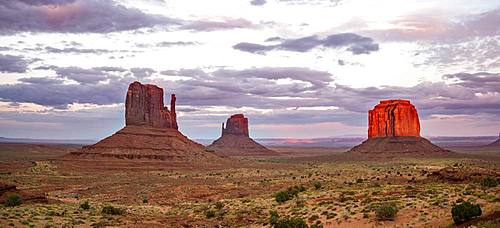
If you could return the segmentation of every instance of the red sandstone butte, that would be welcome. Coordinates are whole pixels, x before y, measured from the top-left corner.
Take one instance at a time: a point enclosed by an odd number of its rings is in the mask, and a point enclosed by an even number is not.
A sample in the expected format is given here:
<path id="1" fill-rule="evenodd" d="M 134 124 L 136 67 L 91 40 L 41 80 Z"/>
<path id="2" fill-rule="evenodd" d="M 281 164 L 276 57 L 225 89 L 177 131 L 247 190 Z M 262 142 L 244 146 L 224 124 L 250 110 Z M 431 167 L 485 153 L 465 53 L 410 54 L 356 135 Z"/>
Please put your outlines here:
<path id="1" fill-rule="evenodd" d="M 245 115 L 241 114 L 237 114 L 233 115 L 227 120 L 225 128 L 223 122 L 222 126 L 222 137 L 226 134 L 240 135 L 249 136 L 248 123 L 248 119 L 243 116 Z"/>
<path id="2" fill-rule="evenodd" d="M 125 107 L 125 112 L 126 126 L 114 134 L 100 141 L 93 145 L 85 146 L 80 150 L 71 153 L 67 158 L 90 159 L 102 158 L 107 159 L 151 159 L 175 162 L 175 165 L 200 163 L 198 164 L 212 164 L 226 162 L 224 158 L 212 152 L 206 151 L 204 146 L 191 140 L 178 131 L 178 127 L 176 119 L 175 108 L 176 97 L 172 94 L 171 101 L 170 110 L 164 106 L 163 97 L 163 89 L 154 85 L 146 84 L 144 85 L 138 82 L 133 82 L 129 86 L 126 96 Z"/>
<path id="3" fill-rule="evenodd" d="M 175 103 L 176 99 L 174 94 L 172 94 L 171 103 L 171 111 L 169 111 L 167 107 L 164 107 L 163 96 L 163 89 L 155 85 L 148 84 L 144 85 L 138 82 L 134 82 L 129 85 L 125 102 L 126 110 L 125 118 L 127 126 L 131 125 L 142 126 L 149 126 L 159 128 L 169 128 L 178 129 L 175 111 Z"/>
<path id="4" fill-rule="evenodd" d="M 371 110 L 369 111 L 368 118 L 369 125 L 368 130 L 368 138 L 383 137 L 392 137 L 407 136 L 420 137 L 420 126 L 418 114 L 416 108 L 411 104 L 409 100 L 383 100 Z"/>
<path id="5" fill-rule="evenodd" d="M 395 157 L 408 156 L 412 157 L 429 156 L 455 156 L 453 152 L 443 149 L 420 136 L 420 127 L 418 115 L 416 108 L 407 100 L 383 100 L 371 110 L 369 110 L 368 117 L 369 121 L 368 132 L 368 139 L 356 146 L 350 149 L 347 153 L 379 157 Z"/>
<path id="6" fill-rule="evenodd" d="M 210 145 L 207 147 L 215 151 L 219 154 L 230 156 L 270 156 L 277 155 L 277 153 L 261 145 L 249 137 L 248 119 L 242 114 L 235 114 L 230 117 L 226 122 L 226 126 L 222 125 L 222 133 L 221 137 L 216 140 Z"/>

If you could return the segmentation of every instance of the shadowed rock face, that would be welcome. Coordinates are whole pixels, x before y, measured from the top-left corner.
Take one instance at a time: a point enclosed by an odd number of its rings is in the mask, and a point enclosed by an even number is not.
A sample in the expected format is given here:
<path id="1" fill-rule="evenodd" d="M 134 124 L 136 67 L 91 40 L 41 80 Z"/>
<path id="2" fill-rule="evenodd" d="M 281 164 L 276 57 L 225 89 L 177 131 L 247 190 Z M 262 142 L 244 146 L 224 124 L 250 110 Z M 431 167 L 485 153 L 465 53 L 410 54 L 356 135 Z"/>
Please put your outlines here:
<path id="1" fill-rule="evenodd" d="M 125 105 L 126 107 L 125 117 L 127 126 L 133 125 L 138 126 L 149 126 L 159 128 L 169 128 L 178 129 L 175 111 L 175 103 L 176 99 L 174 94 L 172 94 L 171 107 L 171 111 L 169 111 L 167 107 L 164 107 L 163 96 L 163 89 L 156 86 L 148 84 L 144 85 L 138 82 L 134 82 L 129 85 L 127 93 Z"/>
<path id="2" fill-rule="evenodd" d="M 129 85 L 126 97 L 125 109 L 126 126 L 114 134 L 92 145 L 85 146 L 79 151 L 72 152 L 66 159 L 71 159 L 75 158 L 82 159 L 149 159 L 173 162 L 177 165 L 181 164 L 211 164 L 225 162 L 224 158 L 212 152 L 207 152 L 204 146 L 189 139 L 178 131 L 178 127 L 176 119 L 175 108 L 176 97 L 172 94 L 171 101 L 171 110 L 164 106 L 163 99 L 163 90 L 155 85 L 144 85 L 138 82 L 134 82 Z"/>
<path id="3" fill-rule="evenodd" d="M 249 137 L 248 123 L 248 119 L 242 114 L 234 114 L 227 120 L 225 128 L 223 122 L 222 127 L 222 133 L 221 137 L 216 140 L 210 145 L 208 147 L 213 150 L 220 154 L 231 156 L 266 156 L 277 155 L 277 153 L 261 145 Z"/>
<path id="4" fill-rule="evenodd" d="M 407 100 L 385 100 L 380 102 L 380 104 L 376 105 L 374 109 L 369 111 L 368 118 L 369 125 L 368 132 L 368 138 L 381 137 L 386 137 L 409 136 L 420 137 L 420 126 L 418 114 L 416 108 Z"/>
<path id="5" fill-rule="evenodd" d="M 222 136 L 227 135 L 225 134 L 240 135 L 249 136 L 248 125 L 248 119 L 243 116 L 245 115 L 241 114 L 235 114 L 230 117 L 227 121 L 225 128 L 223 124 L 222 129 Z"/>

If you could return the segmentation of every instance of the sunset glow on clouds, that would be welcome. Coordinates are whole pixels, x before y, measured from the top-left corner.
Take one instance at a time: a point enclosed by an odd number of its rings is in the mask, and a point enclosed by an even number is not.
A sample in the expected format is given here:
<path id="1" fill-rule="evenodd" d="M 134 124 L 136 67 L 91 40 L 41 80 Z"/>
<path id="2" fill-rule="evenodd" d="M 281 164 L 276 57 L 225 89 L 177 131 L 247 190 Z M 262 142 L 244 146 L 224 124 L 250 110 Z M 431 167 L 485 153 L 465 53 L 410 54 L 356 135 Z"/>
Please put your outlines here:
<path id="1" fill-rule="evenodd" d="M 363 1 L 359 0 L 231 0 L 221 1 L 178 0 L 21 0 L 0 2 L 0 136 L 13 137 L 94 139 L 109 135 L 124 125 L 123 104 L 127 85 L 135 80 L 157 84 L 165 89 L 167 104 L 170 92 L 177 94 L 180 129 L 191 138 L 216 138 L 220 133 L 220 123 L 233 113 L 242 112 L 250 118 L 250 134 L 254 137 L 295 137 L 299 138 L 353 135 L 366 135 L 367 111 L 381 99 L 410 98 L 420 113 L 423 135 L 496 135 L 500 130 L 500 3 L 496 1 L 406 0 Z"/>

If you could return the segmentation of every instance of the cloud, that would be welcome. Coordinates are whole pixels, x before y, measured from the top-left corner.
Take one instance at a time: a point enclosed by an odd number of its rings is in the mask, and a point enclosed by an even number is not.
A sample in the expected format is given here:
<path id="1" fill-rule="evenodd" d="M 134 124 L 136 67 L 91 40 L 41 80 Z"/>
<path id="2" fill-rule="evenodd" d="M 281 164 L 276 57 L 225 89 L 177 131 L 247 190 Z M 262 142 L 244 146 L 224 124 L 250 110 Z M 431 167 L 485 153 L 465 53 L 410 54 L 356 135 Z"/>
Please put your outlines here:
<path id="1" fill-rule="evenodd" d="M 408 15 L 391 22 L 394 28 L 375 30 L 366 30 L 362 32 L 368 34 L 382 40 L 413 41 L 445 41 L 447 42 L 458 41 L 475 37 L 479 37 L 496 36 L 500 35 L 500 29 L 498 25 L 500 18 L 500 8 L 477 14 L 471 14 L 455 18 L 451 18 L 447 15 L 425 14 Z"/>
<path id="2" fill-rule="evenodd" d="M 61 78 L 73 80 L 79 83 L 86 84 L 93 84 L 106 80 L 110 78 L 110 76 L 107 72 L 99 70 L 100 69 L 86 69 L 78 67 L 57 67 L 54 69 L 59 78 Z"/>
<path id="3" fill-rule="evenodd" d="M 22 57 L 21 56 L 5 55 L 0 54 L 0 72 L 5 73 L 25 73 L 27 69 L 29 62 Z"/>
<path id="4" fill-rule="evenodd" d="M 0 1 L 0 33 L 7 34 L 22 32 L 50 32 L 73 33 L 106 33 L 133 30 L 157 26 L 163 26 L 180 24 L 180 20 L 165 17 L 160 15 L 148 14 L 134 8 L 128 8 L 111 0 L 25 0 L 21 1 Z"/>
<path id="5" fill-rule="evenodd" d="M 63 80 L 55 78 L 43 77 L 32 77 L 28 78 L 21 78 L 17 80 L 24 83 L 32 84 L 41 85 L 39 86 L 48 85 L 59 84 L 63 83 Z"/>
<path id="6" fill-rule="evenodd" d="M 0 85 L 0 99 L 9 102 L 24 102 L 62 109 L 76 103 L 85 103 L 103 105 L 122 103 L 128 84 L 136 80 L 146 83 L 156 84 L 165 89 L 165 94 L 176 93 L 179 105 L 185 107 L 190 114 L 187 118 L 196 122 L 198 117 L 204 121 L 218 109 L 223 114 L 230 114 L 223 107 L 246 110 L 256 110 L 254 117 L 259 123 L 302 123 L 335 121 L 351 125 L 362 126 L 366 125 L 366 112 L 381 100 L 388 99 L 410 99 L 416 106 L 423 120 L 432 115 L 473 115 L 481 112 L 500 117 L 500 92 L 500 74 L 487 72 L 447 74 L 443 76 L 444 82 L 424 82 L 410 87 L 392 86 L 357 88 L 337 84 L 330 73 L 306 68 L 290 67 L 268 67 L 241 69 L 219 69 L 212 71 L 197 69 L 164 70 L 160 72 L 159 77 L 149 77 L 157 70 L 146 68 L 137 68 L 127 69 L 107 67 L 85 69 L 74 67 L 48 67 L 56 72 L 56 77 L 20 78 L 17 83 Z M 171 81 L 168 76 L 182 76 L 180 80 Z M 62 80 L 71 80 L 75 83 L 62 83 Z M 339 107 L 325 110 L 321 107 Z M 210 110 L 206 107 L 219 107 Z"/>
<path id="7" fill-rule="evenodd" d="M 267 1 L 265 0 L 254 0 L 250 1 L 250 4 L 256 6 L 261 6 L 267 3 Z"/>
<path id="8" fill-rule="evenodd" d="M 280 40 L 280 43 L 275 45 L 264 45 L 244 42 L 234 45 L 233 48 L 242 51 L 253 53 L 264 53 L 273 50 L 284 50 L 298 52 L 306 52 L 318 47 L 333 48 L 343 48 L 355 55 L 366 54 L 379 50 L 379 45 L 371 38 L 362 36 L 352 33 L 341 33 L 327 36 L 326 38 L 322 39 L 315 35 L 294 39 L 288 39 Z M 272 40 L 278 40 L 274 36 Z"/>
<path id="9" fill-rule="evenodd" d="M 150 77 L 153 73 L 157 72 L 154 69 L 150 68 L 131 68 L 130 70 L 136 78 L 143 78 Z"/>
<path id="10" fill-rule="evenodd" d="M 257 78 L 274 80 L 283 79 L 290 79 L 308 82 L 317 87 L 322 87 L 326 86 L 329 82 L 333 81 L 332 76 L 330 73 L 322 71 L 312 70 L 307 68 L 295 67 L 264 67 L 260 68 L 254 68 L 243 70 L 218 70 L 212 74 L 220 78 L 239 79 Z"/>
<path id="11" fill-rule="evenodd" d="M 185 46 L 196 45 L 199 43 L 190 41 L 188 42 L 181 41 L 171 42 L 164 41 L 156 44 L 156 46 L 160 47 L 164 47 L 179 46 Z"/>
<path id="12" fill-rule="evenodd" d="M 199 31 L 212 31 L 221 30 L 236 29 L 253 28 L 258 27 L 250 21 L 242 18 L 224 18 L 221 20 L 200 20 L 188 22 L 181 26 L 180 29 Z"/>
<path id="13" fill-rule="evenodd" d="M 169 47 L 182 46 L 186 46 L 199 45 L 200 43 L 192 41 L 161 41 L 163 42 L 151 43 L 139 43 L 135 45 L 136 47 L 141 48 L 162 47 Z"/>
<path id="14" fill-rule="evenodd" d="M 328 5 L 335 6 L 339 4 L 342 0 L 277 0 L 280 2 L 286 3 L 292 5 Z"/>
<path id="15" fill-rule="evenodd" d="M 457 41 L 426 44 L 422 44 L 421 48 L 417 53 L 429 56 L 419 65 L 426 66 L 430 65 L 446 69 L 454 69 L 468 71 L 493 71 L 500 68 L 500 39 L 497 37 L 478 37 Z"/>
<path id="16" fill-rule="evenodd" d="M 11 101 L 33 103 L 41 105 L 55 107 L 60 109 L 64 109 L 68 107 L 68 105 L 75 103 L 88 103 L 101 105 L 108 104 L 122 103 L 128 86 L 128 81 L 114 80 L 113 83 L 102 83 L 92 84 L 88 83 L 84 84 L 72 84 L 50 83 L 51 82 L 56 82 L 48 78 L 43 78 L 39 79 L 21 79 L 25 83 L 9 84 L 0 85 L 0 98 Z"/>
<path id="17" fill-rule="evenodd" d="M 59 49 L 61 48 L 55 48 L 50 46 L 46 46 L 48 47 L 45 47 L 45 50 L 50 53 L 59 53 L 57 54 L 64 53 L 68 53 L 87 54 L 96 54 L 109 53 L 114 51 L 102 49 L 89 49 L 70 47 L 65 48 Z"/>

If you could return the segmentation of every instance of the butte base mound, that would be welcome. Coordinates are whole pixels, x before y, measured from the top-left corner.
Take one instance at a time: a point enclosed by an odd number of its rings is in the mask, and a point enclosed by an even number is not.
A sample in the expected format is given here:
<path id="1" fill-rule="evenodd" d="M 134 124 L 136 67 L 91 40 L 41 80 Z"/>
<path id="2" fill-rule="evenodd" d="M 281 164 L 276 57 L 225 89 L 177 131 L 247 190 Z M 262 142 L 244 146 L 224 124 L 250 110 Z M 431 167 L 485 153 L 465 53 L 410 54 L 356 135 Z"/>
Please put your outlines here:
<path id="1" fill-rule="evenodd" d="M 206 150 L 204 146 L 189 139 L 181 133 L 178 129 L 175 107 L 176 97 L 172 93 L 170 110 L 164 106 L 163 99 L 163 89 L 156 86 L 148 84 L 144 85 L 138 82 L 134 82 L 129 85 L 126 97 L 125 106 L 125 111 L 126 126 L 111 136 L 104 139 L 93 145 L 85 146 L 80 150 L 72 153 L 67 157 L 72 158 L 85 159 L 83 158 L 93 159 L 108 158 L 142 160 L 146 159 L 150 160 L 195 163 L 215 163 L 224 161 L 227 158 Z"/>
<path id="2" fill-rule="evenodd" d="M 428 140 L 420 136 L 420 124 L 418 114 L 416 108 L 407 100 L 383 100 L 372 110 L 368 112 L 368 139 L 359 145 L 352 148 L 348 153 L 369 156 L 386 156 L 403 157 L 408 156 L 412 157 L 425 156 L 448 156 L 456 154 L 444 149 L 432 143 Z"/>
<path id="3" fill-rule="evenodd" d="M 207 147 L 213 150 L 217 153 L 222 154 L 229 156 L 274 156 L 278 155 L 278 153 L 267 148 L 258 143 L 249 137 L 248 123 L 248 119 L 242 114 L 234 114 L 227 120 L 226 125 L 222 124 L 222 133 L 221 137 L 216 140 L 210 145 Z"/>

